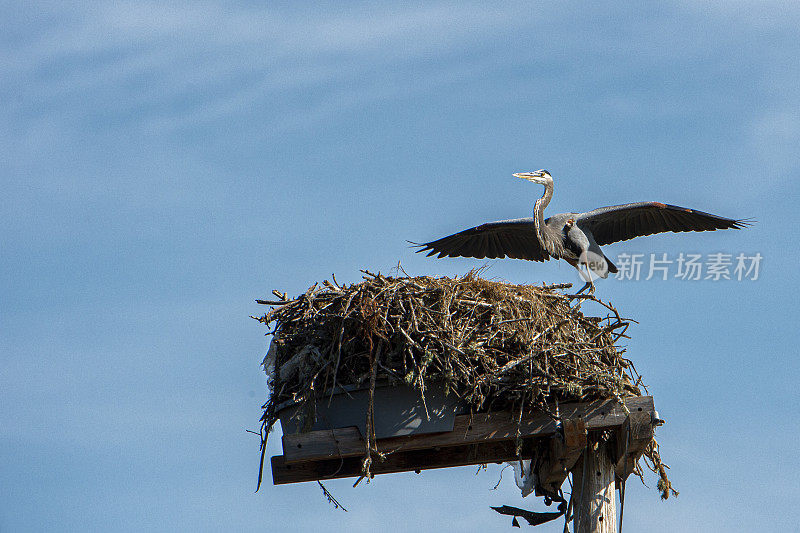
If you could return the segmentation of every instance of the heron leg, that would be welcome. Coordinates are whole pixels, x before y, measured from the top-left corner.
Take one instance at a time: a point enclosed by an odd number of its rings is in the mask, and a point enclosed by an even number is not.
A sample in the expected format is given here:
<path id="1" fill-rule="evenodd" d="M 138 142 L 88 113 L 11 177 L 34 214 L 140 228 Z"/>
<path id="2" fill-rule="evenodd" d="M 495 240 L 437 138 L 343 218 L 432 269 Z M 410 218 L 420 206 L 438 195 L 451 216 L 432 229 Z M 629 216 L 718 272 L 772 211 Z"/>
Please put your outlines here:
<path id="1" fill-rule="evenodd" d="M 575 262 L 573 265 L 580 273 L 581 277 L 588 280 L 581 289 L 577 291 L 574 295 L 570 295 L 573 299 L 578 296 L 588 289 L 589 289 L 589 294 L 594 294 L 595 288 L 590 271 L 588 265 L 583 263 L 579 263 Z M 585 277 L 581 269 L 581 265 L 585 266 L 587 272 Z"/>
<path id="2" fill-rule="evenodd" d="M 586 279 L 588 280 L 582 288 L 578 291 L 577 291 L 576 295 L 583 293 L 585 290 L 589 289 L 588 294 L 594 294 L 595 290 L 595 287 L 593 282 L 592 273 L 590 270 L 589 265 L 585 263 L 582 263 L 586 271 Z M 580 273 L 580 263 L 577 267 Z M 582 277 L 583 275 L 582 271 L 581 273 Z"/>

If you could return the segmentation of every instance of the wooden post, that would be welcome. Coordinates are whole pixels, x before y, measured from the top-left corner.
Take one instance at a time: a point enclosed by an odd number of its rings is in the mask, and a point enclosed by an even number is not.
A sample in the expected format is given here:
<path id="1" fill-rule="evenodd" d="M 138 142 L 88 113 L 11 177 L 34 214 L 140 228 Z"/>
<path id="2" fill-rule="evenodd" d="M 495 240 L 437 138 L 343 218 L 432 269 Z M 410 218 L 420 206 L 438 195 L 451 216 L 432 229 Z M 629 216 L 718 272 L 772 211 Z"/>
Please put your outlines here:
<path id="1" fill-rule="evenodd" d="M 616 533 L 615 476 L 615 466 L 610 457 L 610 447 L 608 441 L 598 444 L 588 444 L 583 457 L 576 464 L 573 470 L 573 481 L 574 533 Z"/>

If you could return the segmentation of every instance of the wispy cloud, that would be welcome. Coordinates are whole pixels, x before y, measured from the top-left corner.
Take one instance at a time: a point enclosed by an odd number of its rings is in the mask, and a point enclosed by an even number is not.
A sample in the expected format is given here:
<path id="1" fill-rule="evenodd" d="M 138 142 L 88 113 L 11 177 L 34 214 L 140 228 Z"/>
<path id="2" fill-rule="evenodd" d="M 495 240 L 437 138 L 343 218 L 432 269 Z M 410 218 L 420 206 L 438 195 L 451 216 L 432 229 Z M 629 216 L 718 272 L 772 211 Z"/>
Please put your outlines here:
<path id="1" fill-rule="evenodd" d="M 28 11 L 42 10 L 28 19 L 44 21 L 35 28 L 6 37 L 0 56 L 4 76 L 0 91 L 8 105 L 0 115 L 9 126 L 0 133 L 0 145 L 31 159 L 57 141 L 68 146 L 77 131 L 91 136 L 102 129 L 144 135 L 165 135 L 215 123 L 236 123 L 257 112 L 261 137 L 312 126 L 367 103 L 435 91 L 449 84 L 469 84 L 492 70 L 507 74 L 537 64 L 535 78 L 546 83 L 552 74 L 564 88 L 594 99 L 592 105 L 622 115 L 635 115 L 645 107 L 650 116 L 676 120 L 699 109 L 729 105 L 723 101 L 687 97 L 686 90 L 697 90 L 697 81 L 662 77 L 662 73 L 680 71 L 675 61 L 693 62 L 719 69 L 732 68 L 715 60 L 723 47 L 699 46 L 710 20 L 720 20 L 745 33 L 755 28 L 746 3 L 738 2 L 722 7 L 700 2 L 679 2 L 667 8 L 669 25 L 642 20 L 639 24 L 603 31 L 591 18 L 603 15 L 587 9 L 573 11 L 513 2 L 496 5 L 442 2 L 412 6 L 370 5 L 327 11 L 232 6 L 221 2 L 180 2 L 171 4 L 127 1 L 89 5 L 57 4 L 46 8 L 29 6 Z M 785 20 L 794 20 L 800 11 L 789 2 L 772 2 L 758 20 L 778 27 L 779 36 L 788 32 Z M 486 59 L 473 51 L 499 43 L 519 43 L 523 50 L 503 66 L 504 57 L 487 52 Z M 507 98 L 515 105 L 524 105 L 531 92 L 498 88 L 498 98 Z M 623 82 L 638 70 L 663 86 L 632 86 Z M 776 120 L 772 114 L 754 119 L 754 138 L 762 139 L 767 124 Z M 776 109 L 791 109 L 797 95 L 788 94 Z M 764 72 L 772 72 L 768 65 L 784 63 L 766 56 Z M 755 80 L 764 88 L 769 79 Z M 725 39 L 737 40 L 736 30 Z M 710 71 L 708 85 L 716 74 Z"/>
<path id="2" fill-rule="evenodd" d="M 88 95 L 94 105 L 118 114 L 141 110 L 145 116 L 164 103 L 174 112 L 176 99 L 199 98 L 208 117 L 221 116 L 248 101 L 255 101 L 275 91 L 285 90 L 311 83 L 322 84 L 334 78 L 357 78 L 376 64 L 389 64 L 419 56 L 434 57 L 446 53 L 477 32 L 510 24 L 509 15 L 488 8 L 460 10 L 449 4 L 403 9 L 380 7 L 347 14 L 311 13 L 300 15 L 248 8 L 230 9 L 228 5 L 216 3 L 169 5 L 157 3 L 117 2 L 57 15 L 61 22 L 48 32 L 8 47 L 0 59 L 8 76 L 5 91 L 22 95 L 14 107 L 18 113 L 38 113 L 59 110 L 59 106 L 84 105 Z M 203 114 L 197 110 L 188 110 L 185 122 Z M 128 97 L 120 100 L 118 91 L 124 91 Z"/>

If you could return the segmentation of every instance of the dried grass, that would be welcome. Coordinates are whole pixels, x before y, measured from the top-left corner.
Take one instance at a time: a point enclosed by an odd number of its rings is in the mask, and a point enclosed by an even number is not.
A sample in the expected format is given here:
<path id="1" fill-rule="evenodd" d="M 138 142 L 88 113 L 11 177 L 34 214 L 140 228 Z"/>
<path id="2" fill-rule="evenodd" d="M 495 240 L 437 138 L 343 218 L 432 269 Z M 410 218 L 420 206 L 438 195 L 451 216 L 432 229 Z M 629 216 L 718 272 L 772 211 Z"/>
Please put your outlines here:
<path id="1" fill-rule="evenodd" d="M 445 383 L 445 390 L 468 404 L 473 411 L 549 409 L 554 403 L 612 398 L 622 401 L 625 397 L 641 395 L 644 388 L 634 366 L 617 344 L 632 322 L 621 317 L 614 307 L 589 295 L 573 300 L 554 290 L 562 286 L 515 285 L 485 280 L 475 270 L 460 278 L 389 277 L 364 271 L 364 281 L 349 286 L 327 281 L 313 286 L 293 300 L 274 290 L 278 300 L 258 302 L 274 307 L 256 320 L 268 326 L 274 324 L 272 345 L 264 363 L 270 374 L 270 394 L 262 419 L 262 467 L 267 434 L 277 419 L 277 406 L 290 399 L 302 403 L 307 428 L 313 421 L 316 402 L 339 385 L 369 385 L 372 396 L 376 382 L 404 383 L 419 389 L 424 401 L 425 385 L 433 380 Z M 655 443 L 647 451 L 648 465 L 661 476 L 664 496 L 671 489 Z M 363 474 L 368 475 L 373 454 L 372 405 L 370 400 Z M 581 311 L 581 303 L 591 299 L 605 309 L 605 317 L 585 316 Z"/>

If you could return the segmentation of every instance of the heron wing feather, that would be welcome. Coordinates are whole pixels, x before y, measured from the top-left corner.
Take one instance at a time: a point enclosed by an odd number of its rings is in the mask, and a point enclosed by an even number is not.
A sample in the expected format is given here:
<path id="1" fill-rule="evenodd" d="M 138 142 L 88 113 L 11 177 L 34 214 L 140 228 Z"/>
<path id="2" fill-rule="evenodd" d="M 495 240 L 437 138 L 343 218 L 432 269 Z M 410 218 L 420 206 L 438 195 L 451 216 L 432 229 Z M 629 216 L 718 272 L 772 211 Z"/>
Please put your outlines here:
<path id="1" fill-rule="evenodd" d="M 421 244 L 413 243 L 420 248 L 416 252 L 428 252 L 428 256 L 435 254 L 439 257 L 450 257 L 501 258 L 505 257 L 537 261 L 545 261 L 550 257 L 542 248 L 537 237 L 532 217 L 486 223 L 431 242 Z"/>
<path id="2" fill-rule="evenodd" d="M 604 207 L 580 214 L 577 218 L 577 224 L 586 231 L 590 231 L 598 245 L 603 245 L 647 235 L 666 232 L 711 231 L 721 229 L 741 229 L 749 225 L 749 221 L 732 219 L 692 209 L 656 202 L 640 202 L 614 206 Z"/>

